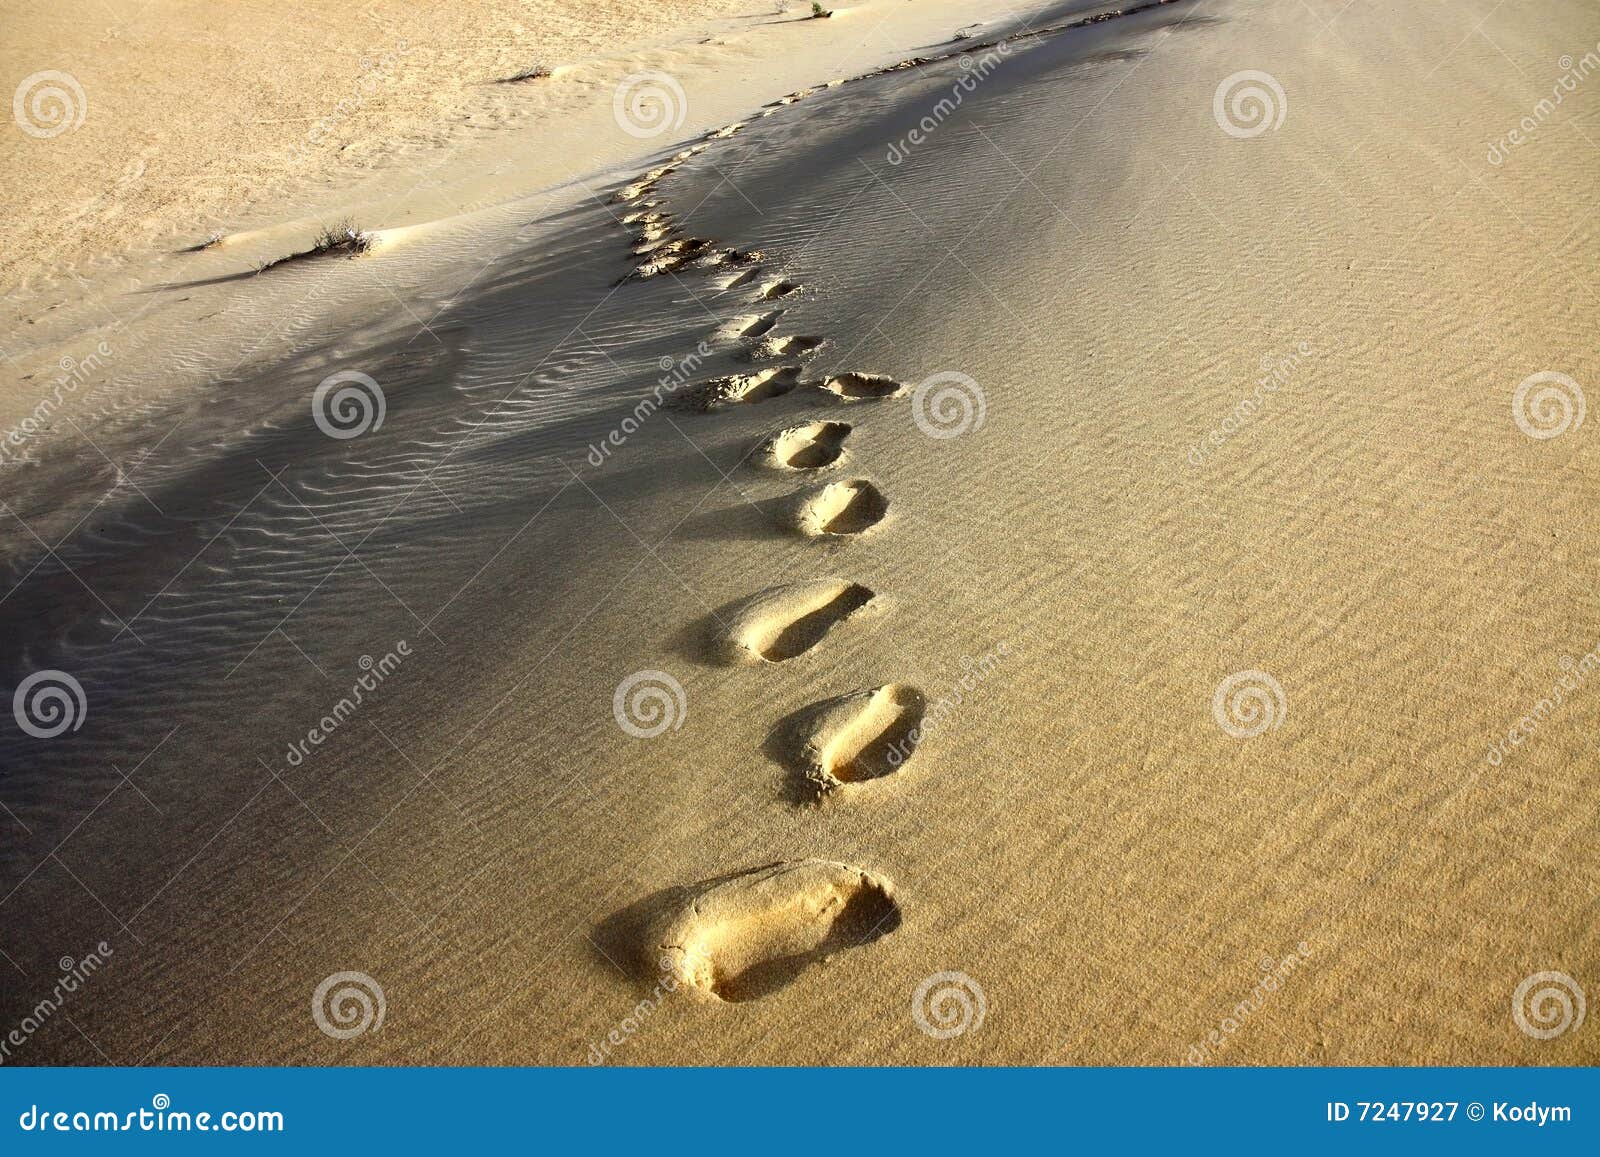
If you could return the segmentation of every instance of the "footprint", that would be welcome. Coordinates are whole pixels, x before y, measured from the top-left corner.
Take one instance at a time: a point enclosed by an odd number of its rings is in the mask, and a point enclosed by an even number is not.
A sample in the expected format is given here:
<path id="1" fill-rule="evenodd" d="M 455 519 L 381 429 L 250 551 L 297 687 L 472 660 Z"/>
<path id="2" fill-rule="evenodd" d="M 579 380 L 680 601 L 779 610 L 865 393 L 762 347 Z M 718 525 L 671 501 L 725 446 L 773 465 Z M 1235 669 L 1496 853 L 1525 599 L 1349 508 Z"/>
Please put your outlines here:
<path id="1" fill-rule="evenodd" d="M 750 358 L 784 357 L 807 357 L 814 353 L 825 341 L 824 337 L 811 335 L 792 335 L 778 338 L 768 337 L 760 342 L 749 351 Z"/>
<path id="2" fill-rule="evenodd" d="M 651 224 L 641 230 L 635 243 L 629 252 L 636 257 L 650 255 L 663 249 L 671 240 L 676 228 L 669 224 Z"/>
<path id="3" fill-rule="evenodd" d="M 760 274 L 760 268 L 752 267 L 741 271 L 720 284 L 720 288 L 724 290 L 733 289 L 748 283 Z"/>
<path id="4" fill-rule="evenodd" d="M 640 262 L 626 280 L 633 279 L 645 279 L 672 272 L 704 255 L 715 243 L 706 239 L 693 237 L 680 237 L 664 243 L 652 250 L 646 259 Z"/>
<path id="5" fill-rule="evenodd" d="M 766 258 L 762 250 L 742 250 L 730 248 L 717 250 L 702 256 L 701 263 L 710 267 L 735 266 L 744 266 L 755 265 Z"/>
<path id="6" fill-rule="evenodd" d="M 707 133 L 704 139 L 708 141 L 711 140 L 728 138 L 735 134 L 743 127 L 745 122 L 734 122 Z"/>
<path id="7" fill-rule="evenodd" d="M 777 731 L 773 753 L 804 776 L 808 787 L 821 795 L 841 787 L 883 777 L 899 771 L 912 757 L 921 738 L 919 731 L 926 709 L 926 697 L 919 689 L 905 684 L 891 684 L 825 699 L 790 717 Z"/>
<path id="8" fill-rule="evenodd" d="M 799 366 L 785 366 L 760 370 L 747 374 L 735 374 L 710 379 L 691 390 L 677 407 L 702 412 L 707 412 L 735 404 L 760 402 L 784 395 L 794 390 L 798 382 Z"/>
<path id="9" fill-rule="evenodd" d="M 843 401 L 885 400 L 899 396 L 906 392 L 907 386 L 885 375 L 866 373 L 848 372 L 827 377 L 820 384 L 820 388 Z"/>
<path id="10" fill-rule="evenodd" d="M 782 518 L 787 527 L 806 537 L 850 536 L 860 534 L 880 523 L 887 513 L 888 501 L 872 483 L 865 479 L 853 479 L 829 484 L 799 493 L 783 512 Z"/>
<path id="11" fill-rule="evenodd" d="M 613 203 L 625 203 L 635 201 L 655 191 L 655 180 L 645 178 L 637 180 L 619 189 L 612 197 Z"/>
<path id="12" fill-rule="evenodd" d="M 715 634 L 712 652 L 725 663 L 780 662 L 797 657 L 817 647 L 829 632 L 872 601 L 874 592 L 862 584 L 824 578 L 774 587 L 743 600 L 724 615 L 714 620 Z"/>
<path id="13" fill-rule="evenodd" d="M 853 428 L 847 423 L 831 421 L 816 421 L 783 429 L 767 437 L 757 448 L 754 455 L 763 465 L 782 470 L 817 470 L 836 464 L 844 454 L 844 443 Z"/>
<path id="14" fill-rule="evenodd" d="M 722 327 L 719 332 L 725 337 L 758 338 L 766 334 L 775 326 L 783 311 L 777 310 L 759 315 L 751 315 L 735 318 Z"/>
<path id="15" fill-rule="evenodd" d="M 762 288 L 760 295 L 760 300 L 771 300 L 789 295 L 798 291 L 801 287 L 798 283 L 784 279 L 780 279 L 770 283 Z"/>
<path id="16" fill-rule="evenodd" d="M 653 967 L 669 968 L 691 993 L 728 1003 L 754 1000 L 777 992 L 835 953 L 871 942 L 899 928 L 902 917 L 890 880 L 859 868 L 819 858 L 775 863 L 672 890 L 656 898 L 640 942 L 641 956 Z"/>
<path id="17" fill-rule="evenodd" d="M 668 219 L 668 215 L 659 209 L 660 202 L 650 201 L 644 203 L 637 209 L 626 214 L 619 219 L 622 224 L 629 225 L 637 223 L 650 223 Z"/>

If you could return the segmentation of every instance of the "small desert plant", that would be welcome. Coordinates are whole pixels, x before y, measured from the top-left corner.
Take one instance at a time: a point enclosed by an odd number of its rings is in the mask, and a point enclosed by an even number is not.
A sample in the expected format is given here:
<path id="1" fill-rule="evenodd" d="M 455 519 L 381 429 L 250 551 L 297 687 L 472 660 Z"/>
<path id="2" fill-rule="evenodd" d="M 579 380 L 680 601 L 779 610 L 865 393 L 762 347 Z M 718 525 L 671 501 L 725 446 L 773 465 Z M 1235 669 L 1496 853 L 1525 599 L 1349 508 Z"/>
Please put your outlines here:
<path id="1" fill-rule="evenodd" d="M 548 79 L 553 75 L 551 69 L 543 65 L 537 65 L 501 79 L 499 83 L 519 83 L 533 80 Z"/>
<path id="2" fill-rule="evenodd" d="M 357 229 L 351 220 L 347 219 L 336 225 L 323 227 L 316 236 L 310 248 L 296 252 L 259 264 L 255 269 L 258 274 L 286 262 L 328 254 L 347 254 L 352 256 L 364 253 L 373 247 L 375 241 L 371 234 Z"/>
<path id="3" fill-rule="evenodd" d="M 310 250 L 307 255 L 333 252 L 364 253 L 372 247 L 373 241 L 370 235 L 355 228 L 354 223 L 347 219 L 334 226 L 324 226 L 316 237 Z"/>
<path id="4" fill-rule="evenodd" d="M 811 19 L 829 18 L 832 14 L 831 10 L 825 9 L 817 0 L 813 0 L 811 7 Z"/>

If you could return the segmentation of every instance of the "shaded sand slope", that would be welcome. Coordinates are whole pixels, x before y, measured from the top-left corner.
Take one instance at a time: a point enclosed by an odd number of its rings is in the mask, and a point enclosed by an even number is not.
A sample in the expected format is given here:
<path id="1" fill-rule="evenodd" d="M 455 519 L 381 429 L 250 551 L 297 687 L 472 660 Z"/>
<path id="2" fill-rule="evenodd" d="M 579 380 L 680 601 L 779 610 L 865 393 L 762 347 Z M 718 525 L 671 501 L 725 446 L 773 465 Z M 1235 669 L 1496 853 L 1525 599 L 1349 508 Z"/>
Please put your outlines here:
<path id="1" fill-rule="evenodd" d="M 1241 2 L 1180 4 L 1021 46 L 897 165 L 886 157 L 963 73 L 958 60 L 811 94 L 708 144 L 619 207 L 577 203 L 562 219 L 482 223 L 501 243 L 528 228 L 526 249 L 449 309 L 424 357 L 397 319 L 286 365 L 305 389 L 358 350 L 395 389 L 384 428 L 336 447 L 309 436 L 302 404 L 262 437 L 292 471 L 287 494 L 248 510 L 149 612 L 151 641 L 73 640 L 98 704 L 68 745 L 31 751 L 20 814 L 39 818 L 40 840 L 7 857 L 8 951 L 31 970 L 113 931 L 118 963 L 73 1012 L 89 1039 L 56 1025 L 33 1046 L 50 1059 L 501 1062 L 579 1063 L 661 980 L 641 954 L 686 927 L 683 973 L 731 1002 L 668 997 L 611 1050 L 616 1062 L 1180 1062 L 1229 1017 L 1225 1062 L 1594 1062 L 1592 1032 L 1540 1043 L 1518 1031 L 1506 1007 L 1521 978 L 1544 969 L 1595 975 L 1595 687 L 1586 686 L 1497 766 L 1485 751 L 1599 640 L 1592 425 L 1530 438 L 1512 415 L 1516 384 L 1542 370 L 1594 383 L 1595 96 L 1584 89 L 1502 166 L 1484 150 L 1543 94 L 1550 61 L 1600 40 L 1590 5 L 1293 6 Z M 827 579 L 872 590 L 874 610 L 786 661 L 727 665 L 706 654 L 707 616 L 780 585 Z M 887 685 L 897 706 L 828 728 L 875 758 L 911 703 L 933 721 L 905 765 L 799 806 L 784 728 L 821 702 Z M 659 409 L 617 445 L 604 441 L 665 371 L 695 355 L 687 383 L 793 363 L 794 389 L 703 413 Z M 650 199 L 714 253 L 762 251 L 749 280 L 720 261 L 614 286 L 640 260 L 618 218 Z M 803 539 L 779 524 L 798 490 L 862 477 L 888 500 L 888 517 L 865 535 Z M 378 977 L 389 1001 L 382 1033 L 335 1043 L 306 1018 L 306 994 L 342 968 Z M 283 756 L 368 655 L 415 643 L 370 705 L 298 766 Z M 849 464 L 820 479 L 745 461 L 777 432 L 819 421 L 848 423 Z M 1251 138 L 1229 135 L 1212 113 L 1218 83 L 1245 68 L 1269 71 L 1288 101 L 1281 125 Z M 60 798 L 69 766 L 111 787 L 169 727 L 160 697 L 197 706 L 126 786 L 56 861 L 44 854 L 81 810 Z M 919 1030 L 912 993 L 946 970 L 983 989 L 984 1023 L 948 1040 Z M 915 395 L 845 403 L 818 384 L 848 371 L 912 386 L 944 371 L 984 417 L 962 422 Z M 197 440 L 183 496 L 213 469 L 241 489 L 260 447 Z M 59 655 L 72 627 L 41 609 L 7 619 L 29 656 Z M 651 671 L 663 716 L 615 716 L 618 685 Z M 108 528 L 97 576 L 172 530 Z M 1267 696 L 1272 721 L 1213 702 L 1240 675 Z M 798 334 L 824 339 L 803 362 L 767 356 L 761 343 Z M 766 866 L 808 862 L 786 885 L 753 893 Z M 1285 978 L 1246 1016 L 1237 1011 L 1267 974 Z M 765 334 L 745 337 L 730 322 L 777 312 Z M 176 668 L 153 659 L 169 639 L 195 656 Z M 127 596 L 159 567 L 128 562 Z M 716 894 L 703 920 L 673 903 Z M 1240 411 L 1269 373 L 1270 401 Z"/>

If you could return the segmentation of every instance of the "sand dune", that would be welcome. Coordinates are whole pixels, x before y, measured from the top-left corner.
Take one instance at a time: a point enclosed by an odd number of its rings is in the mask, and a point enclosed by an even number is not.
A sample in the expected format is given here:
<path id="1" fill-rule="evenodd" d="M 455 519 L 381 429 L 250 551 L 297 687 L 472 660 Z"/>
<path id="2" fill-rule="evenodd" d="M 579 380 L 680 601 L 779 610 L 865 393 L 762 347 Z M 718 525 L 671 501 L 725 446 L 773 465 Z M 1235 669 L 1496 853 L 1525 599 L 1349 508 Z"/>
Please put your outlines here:
<path id="1" fill-rule="evenodd" d="M 106 941 L 115 963 L 27 1045 L 36 1061 L 206 1063 L 1593 1063 L 1596 1036 L 1528 1034 L 1510 1009 L 1524 979 L 1554 972 L 1594 989 L 1596 580 L 1591 271 L 1599 255 L 1591 88 L 1536 116 L 1550 63 L 1600 44 L 1600 16 L 1579 0 L 1413 6 L 1182 0 L 1127 7 L 1077 2 L 1016 14 L 952 4 L 866 4 L 832 18 L 620 53 L 570 121 L 445 141 L 444 184 L 384 199 L 360 184 L 340 194 L 383 245 L 254 274 L 252 260 L 305 245 L 311 220 L 287 211 L 234 242 L 127 264 L 1 341 L 24 368 L 94 360 L 60 414 L 5 461 L 8 571 L 0 627 L 8 688 L 44 671 L 71 676 L 24 732 L 6 730 L 0 947 L 18 975 L 0 1011 L 20 1019 L 61 957 Z M 615 69 L 667 72 L 693 97 L 681 124 L 641 144 L 609 107 Z M 383 1031 L 336 1040 L 304 1010 L 321 981 L 354 970 L 386 993 Z M 5 419 L 32 411 L 43 379 L 17 377 Z M 121 327 L 85 317 L 108 302 L 131 310 Z"/>

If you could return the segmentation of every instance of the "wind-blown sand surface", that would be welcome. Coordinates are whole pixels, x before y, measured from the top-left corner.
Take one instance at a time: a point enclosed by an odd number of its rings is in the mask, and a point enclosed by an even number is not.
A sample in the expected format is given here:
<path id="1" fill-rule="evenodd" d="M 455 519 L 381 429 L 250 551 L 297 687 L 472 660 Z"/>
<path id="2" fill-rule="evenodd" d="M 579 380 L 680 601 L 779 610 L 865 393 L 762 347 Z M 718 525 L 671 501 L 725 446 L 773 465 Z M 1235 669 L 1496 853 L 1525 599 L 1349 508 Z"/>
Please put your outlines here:
<path id="1" fill-rule="evenodd" d="M 972 4 L 879 4 L 618 57 L 607 76 L 662 71 L 675 129 L 642 142 L 621 129 L 603 84 L 556 124 L 536 117 L 443 149 L 402 195 L 394 173 L 254 207 L 235 240 L 196 253 L 135 257 L 1 342 L 16 359 L 4 425 L 32 412 L 59 357 L 96 358 L 59 413 L 0 462 L 9 532 L 0 639 L 8 690 L 42 669 L 71 674 L 73 729 L 48 739 L 3 729 L 5 1023 L 26 1018 L 65 965 L 105 943 L 108 963 L 6 1059 L 22 1063 L 1594 1063 L 1594 1025 L 1537 1036 L 1560 1012 L 1536 994 L 1600 981 L 1595 425 L 1580 408 L 1595 382 L 1599 78 L 1559 84 L 1600 48 L 1600 12 L 1580 1 L 1396 5 L 1182 0 L 1084 24 L 1113 6 L 1078 2 L 1004 16 Z M 372 251 L 251 271 L 344 215 L 377 232 Z M 318 388 L 338 372 L 367 402 L 340 412 Z"/>

